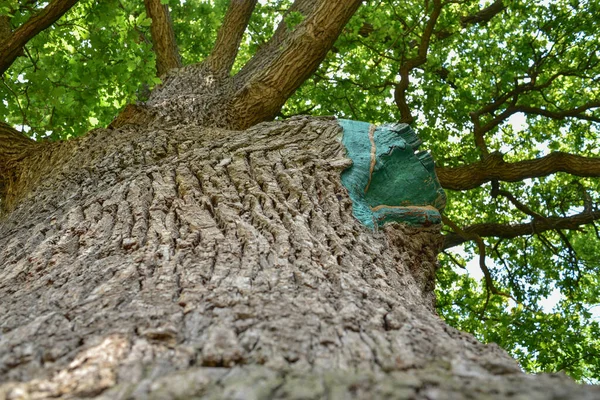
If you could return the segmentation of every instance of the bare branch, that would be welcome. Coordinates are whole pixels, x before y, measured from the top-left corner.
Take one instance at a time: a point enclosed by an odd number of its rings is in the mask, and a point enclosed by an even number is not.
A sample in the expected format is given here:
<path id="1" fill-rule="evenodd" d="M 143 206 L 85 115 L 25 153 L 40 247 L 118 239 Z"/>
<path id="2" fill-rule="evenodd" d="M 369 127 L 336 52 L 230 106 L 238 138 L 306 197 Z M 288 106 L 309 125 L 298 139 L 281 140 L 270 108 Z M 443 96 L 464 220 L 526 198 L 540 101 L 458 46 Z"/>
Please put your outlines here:
<path id="1" fill-rule="evenodd" d="M 516 182 L 525 179 L 546 176 L 559 172 L 563 172 L 582 177 L 600 177 L 600 158 L 592 157 L 587 157 L 561 152 L 553 152 L 541 158 L 508 163 L 503 160 L 501 154 L 497 153 L 490 154 L 481 161 L 464 166 L 449 168 L 437 167 L 436 172 L 441 184 L 445 189 L 456 190 L 467 190 L 475 188 L 487 182 L 494 180 L 510 182 Z"/>
<path id="2" fill-rule="evenodd" d="M 575 108 L 563 111 L 555 112 L 540 108 L 523 105 L 519 105 L 515 107 L 517 112 L 522 112 L 528 114 L 541 115 L 553 119 L 557 119 L 559 120 L 570 117 L 574 118 L 587 120 L 595 122 L 600 122 L 600 117 L 584 114 L 584 112 L 590 109 L 600 107 L 600 101 L 592 101 Z"/>
<path id="3" fill-rule="evenodd" d="M 231 0 L 230 4 L 218 33 L 216 42 L 214 47 L 206 62 L 215 73 L 227 75 L 229 74 L 233 65 L 244 33 L 257 2 L 257 0 Z"/>
<path id="4" fill-rule="evenodd" d="M 511 90 L 498 96 L 494 101 L 485 105 L 479 109 L 470 113 L 470 117 L 473 124 L 473 133 L 476 146 L 481 152 L 482 159 L 490 155 L 485 140 L 485 135 L 490 131 L 505 121 L 511 116 L 519 112 L 535 115 L 540 115 L 559 120 L 569 117 L 593 121 L 600 122 L 600 118 L 590 115 L 584 113 L 586 111 L 600 106 L 600 102 L 596 101 L 592 101 L 575 108 L 558 112 L 551 111 L 541 108 L 517 104 L 521 95 L 532 92 L 537 92 L 542 96 L 544 96 L 543 90 L 551 86 L 553 82 L 560 77 L 567 76 L 577 76 L 579 72 L 569 71 L 560 71 L 554 74 L 542 83 L 536 84 L 538 73 L 537 68 L 541 68 L 546 58 L 540 58 L 532 68 L 530 75 L 530 81 L 526 83 L 518 84 Z M 482 124 L 481 117 L 486 114 L 490 114 L 493 118 Z"/>
<path id="5" fill-rule="evenodd" d="M 50 26 L 72 7 L 77 3 L 77 0 L 53 0 L 40 12 L 31 18 L 16 30 L 5 40 L 0 44 L 0 74 L 4 73 L 12 64 L 15 60 L 22 53 L 24 45 L 39 33 Z"/>
<path id="6" fill-rule="evenodd" d="M 161 4 L 161 0 L 144 0 L 147 15 L 151 18 L 152 22 L 151 27 L 151 33 L 153 45 L 153 49 L 156 55 L 157 76 L 161 76 L 168 72 L 170 69 L 182 67 L 180 55 L 177 46 L 174 32 L 168 6 L 167 4 Z"/>
<path id="7" fill-rule="evenodd" d="M 535 234 L 551 230 L 558 230 L 563 229 L 572 230 L 580 228 L 583 225 L 589 224 L 600 219 L 600 211 L 594 211 L 592 212 L 585 212 L 567 217 L 549 217 L 539 220 L 534 220 L 530 223 L 517 224 L 512 225 L 493 223 L 484 223 L 472 225 L 463 229 L 465 233 L 469 234 L 473 233 L 483 237 L 494 237 L 508 239 L 512 239 L 516 237 Z M 450 234 L 445 236 L 443 249 L 447 249 L 456 246 L 472 239 L 456 234 Z"/>

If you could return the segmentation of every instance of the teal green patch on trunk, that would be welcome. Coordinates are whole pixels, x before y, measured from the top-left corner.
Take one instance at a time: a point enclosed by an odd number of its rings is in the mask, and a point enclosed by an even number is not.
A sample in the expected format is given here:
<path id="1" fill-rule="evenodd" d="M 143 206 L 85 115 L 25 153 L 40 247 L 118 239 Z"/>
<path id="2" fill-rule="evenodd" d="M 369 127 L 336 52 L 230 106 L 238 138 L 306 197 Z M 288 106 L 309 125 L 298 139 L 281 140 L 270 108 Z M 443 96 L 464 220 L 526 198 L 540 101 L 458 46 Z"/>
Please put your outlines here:
<path id="1" fill-rule="evenodd" d="M 435 174 L 433 158 L 427 151 L 415 152 L 422 143 L 409 126 L 405 124 L 386 124 L 378 127 L 365 122 L 340 119 L 339 122 L 343 130 L 342 142 L 354 164 L 342 173 L 342 184 L 346 187 L 353 202 L 353 214 L 362 223 L 371 228 L 390 222 L 400 222 L 418 226 L 428 226 L 441 223 L 440 211 L 445 207 L 446 196 Z"/>

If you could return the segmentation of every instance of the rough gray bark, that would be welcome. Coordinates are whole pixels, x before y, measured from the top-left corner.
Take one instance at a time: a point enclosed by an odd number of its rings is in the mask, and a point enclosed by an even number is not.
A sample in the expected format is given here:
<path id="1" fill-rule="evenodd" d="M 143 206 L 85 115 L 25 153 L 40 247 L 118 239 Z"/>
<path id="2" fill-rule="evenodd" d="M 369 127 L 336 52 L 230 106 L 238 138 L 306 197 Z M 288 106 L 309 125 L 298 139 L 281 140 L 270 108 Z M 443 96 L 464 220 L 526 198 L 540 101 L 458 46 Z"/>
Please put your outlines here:
<path id="1" fill-rule="evenodd" d="M 27 182 L 15 208 L 0 219 L 0 399 L 97 397 L 102 399 L 247 398 L 385 398 L 416 399 L 519 398 L 523 399 L 598 398 L 600 389 L 576 385 L 564 376 L 528 376 L 496 345 L 485 345 L 441 322 L 433 308 L 433 277 L 440 237 L 436 229 L 413 230 L 396 225 L 372 233 L 352 218 L 350 200 L 340 182 L 340 172 L 350 164 L 339 141 L 340 129 L 335 120 L 298 118 L 284 122 L 264 123 L 242 132 L 177 124 L 146 128 L 129 124 L 114 130 L 97 130 L 76 140 L 49 145 L 22 160 L 20 168 L 29 172 Z"/>

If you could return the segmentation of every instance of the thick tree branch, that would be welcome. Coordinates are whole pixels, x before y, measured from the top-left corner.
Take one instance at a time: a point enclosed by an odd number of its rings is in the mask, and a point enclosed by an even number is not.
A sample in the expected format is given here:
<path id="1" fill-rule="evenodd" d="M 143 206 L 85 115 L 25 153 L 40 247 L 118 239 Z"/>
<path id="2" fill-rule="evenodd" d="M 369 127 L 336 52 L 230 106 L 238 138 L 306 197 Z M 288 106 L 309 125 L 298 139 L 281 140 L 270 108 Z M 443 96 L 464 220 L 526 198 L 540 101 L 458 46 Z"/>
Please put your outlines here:
<path id="1" fill-rule="evenodd" d="M 6 123 L 0 122 L 0 161 L 12 160 L 11 161 L 16 159 L 27 149 L 36 144 L 36 142 L 21 133 Z"/>
<path id="2" fill-rule="evenodd" d="M 53 0 L 40 12 L 31 18 L 16 30 L 4 41 L 0 44 L 0 74 L 4 73 L 21 53 L 25 44 L 39 33 L 50 26 L 56 21 L 74 5 L 77 3 L 77 0 Z"/>
<path id="3" fill-rule="evenodd" d="M 290 13 L 295 12 L 299 13 L 305 16 L 312 14 L 316 6 L 321 0 L 295 0 L 288 10 L 286 10 L 283 16 L 284 17 L 278 26 L 273 35 L 266 43 L 262 44 L 250 60 L 243 66 L 242 70 L 238 73 L 237 78 L 241 80 L 241 76 L 250 77 L 254 71 L 259 70 L 264 63 L 264 60 L 269 58 L 281 50 L 281 46 L 284 41 L 290 37 L 291 32 L 286 22 L 286 18 Z"/>
<path id="4" fill-rule="evenodd" d="M 503 161 L 501 154 L 497 153 L 490 154 L 481 161 L 465 166 L 449 168 L 436 168 L 437 175 L 441 184 L 445 189 L 456 190 L 467 190 L 475 188 L 487 182 L 494 180 L 510 182 L 516 182 L 525 179 L 545 176 L 559 172 L 563 172 L 582 177 L 600 177 L 600 158 L 592 157 L 584 157 L 572 154 L 560 152 L 553 152 L 546 156 L 537 159 L 527 160 L 510 163 Z"/>
<path id="5" fill-rule="evenodd" d="M 230 4 L 218 33 L 216 42 L 214 47 L 206 62 L 215 73 L 225 75 L 229 74 L 234 63 L 244 33 L 257 2 L 257 0 L 231 0 Z"/>
<path id="6" fill-rule="evenodd" d="M 461 26 L 465 27 L 472 24 L 484 24 L 490 21 L 494 17 L 501 12 L 506 9 L 506 6 L 504 5 L 502 0 L 497 0 L 489 6 L 485 8 L 474 14 L 463 17 L 461 17 Z"/>
<path id="7" fill-rule="evenodd" d="M 168 72 L 170 69 L 182 67 L 180 55 L 177 46 L 174 32 L 168 6 L 167 4 L 161 4 L 160 0 L 144 0 L 147 15 L 152 19 L 151 29 L 151 33 L 153 45 L 153 49 L 156 55 L 157 76 L 161 76 Z"/>
<path id="8" fill-rule="evenodd" d="M 600 211 L 595 211 L 591 212 L 585 212 L 568 217 L 548 217 L 544 219 L 538 219 L 528 223 L 510 225 L 494 223 L 482 223 L 469 226 L 462 230 L 468 234 L 476 234 L 482 237 L 494 237 L 506 239 L 512 239 L 516 237 L 527 235 L 531 235 L 551 230 L 557 230 L 564 229 L 571 230 L 580 228 L 580 226 L 591 223 L 600 219 Z M 443 249 L 447 249 L 464 243 L 472 239 L 467 238 L 455 233 L 453 233 L 445 236 Z"/>
<path id="9" fill-rule="evenodd" d="M 239 129 L 244 129 L 259 122 L 273 118 L 296 89 L 317 69 L 345 25 L 361 4 L 363 0 L 321 0 L 316 3 L 312 0 L 308 0 L 309 3 L 315 3 L 312 10 L 281 42 L 279 46 L 273 48 L 270 55 L 261 54 L 262 59 L 251 60 L 235 78 L 236 85 L 239 85 L 240 89 L 233 99 L 233 107 L 238 115 Z M 302 3 L 306 1 L 296 1 Z"/>

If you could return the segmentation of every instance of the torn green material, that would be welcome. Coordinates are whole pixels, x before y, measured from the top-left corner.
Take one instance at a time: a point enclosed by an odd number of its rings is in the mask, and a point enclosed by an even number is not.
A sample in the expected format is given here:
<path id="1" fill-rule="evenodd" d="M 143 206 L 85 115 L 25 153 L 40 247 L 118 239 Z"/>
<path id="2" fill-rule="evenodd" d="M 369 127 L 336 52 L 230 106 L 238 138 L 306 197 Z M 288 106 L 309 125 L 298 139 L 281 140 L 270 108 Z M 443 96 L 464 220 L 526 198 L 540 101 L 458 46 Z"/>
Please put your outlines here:
<path id="1" fill-rule="evenodd" d="M 371 228 L 390 222 L 401 222 L 419 226 L 427 226 L 441 222 L 440 212 L 445 206 L 446 196 L 435 174 L 433 159 L 427 151 L 415 152 L 422 143 L 409 126 L 405 124 L 387 124 L 377 127 L 365 122 L 340 119 L 339 122 L 343 129 L 342 142 L 354 164 L 342 173 L 342 182 L 348 191 L 353 202 L 353 214 L 362 223 Z"/>

